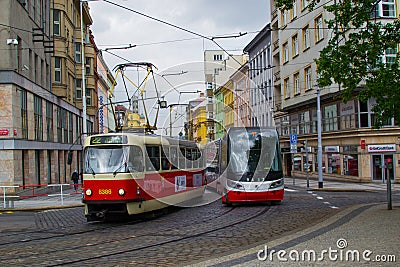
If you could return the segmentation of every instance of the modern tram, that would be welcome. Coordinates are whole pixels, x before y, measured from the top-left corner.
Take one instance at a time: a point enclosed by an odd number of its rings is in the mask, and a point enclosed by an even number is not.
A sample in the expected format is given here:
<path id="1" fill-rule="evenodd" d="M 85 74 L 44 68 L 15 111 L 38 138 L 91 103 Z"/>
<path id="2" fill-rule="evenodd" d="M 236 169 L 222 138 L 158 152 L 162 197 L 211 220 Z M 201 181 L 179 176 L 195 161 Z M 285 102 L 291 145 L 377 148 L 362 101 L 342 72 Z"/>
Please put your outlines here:
<path id="1" fill-rule="evenodd" d="M 85 215 L 88 221 L 103 220 L 130 215 L 152 212 L 203 196 L 205 183 L 204 168 L 204 162 L 201 149 L 194 142 L 150 134 L 127 132 L 118 133 L 100 134 L 87 137 L 84 143 L 83 203 L 85 204 Z"/>
<path id="2" fill-rule="evenodd" d="M 229 205 L 233 203 L 260 202 L 267 202 L 278 203 L 282 201 L 284 196 L 284 183 L 282 165 L 282 161 L 279 144 L 279 138 L 275 127 L 234 127 L 229 129 L 224 137 L 208 144 L 206 148 L 206 171 L 207 187 L 211 187 L 222 194 L 222 203 Z"/>

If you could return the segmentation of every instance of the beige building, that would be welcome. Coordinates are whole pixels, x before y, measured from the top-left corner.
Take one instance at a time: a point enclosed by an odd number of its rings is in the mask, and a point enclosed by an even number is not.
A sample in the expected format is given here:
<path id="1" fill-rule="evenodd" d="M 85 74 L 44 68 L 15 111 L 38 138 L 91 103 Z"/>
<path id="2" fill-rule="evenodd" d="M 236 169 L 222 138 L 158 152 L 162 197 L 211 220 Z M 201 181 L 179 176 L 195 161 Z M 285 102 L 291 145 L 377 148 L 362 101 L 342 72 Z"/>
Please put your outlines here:
<path id="1" fill-rule="evenodd" d="M 82 2 L 84 27 L 83 49 L 82 50 L 80 1 L 65 0 L 22 1 L 6 0 L 0 2 L 0 49 L 3 51 L 0 58 L 0 151 L 0 185 L 29 185 L 69 183 L 74 169 L 81 170 L 81 161 L 82 105 L 82 68 L 84 68 L 86 87 L 88 128 L 89 132 L 98 131 L 94 124 L 98 109 L 98 100 L 97 89 L 100 82 L 102 92 L 106 91 L 112 75 L 108 73 L 106 78 L 99 78 L 100 74 L 97 70 L 97 56 L 93 37 L 90 33 L 89 27 L 92 23 L 87 2 Z M 68 163 L 68 151 L 73 151 L 70 165 Z M 102 69 L 107 69 L 104 62 L 100 62 Z M 82 63 L 82 51 L 86 55 Z"/>
<path id="2" fill-rule="evenodd" d="M 80 146 L 72 144 L 79 134 L 79 119 L 81 115 L 81 111 L 69 102 L 70 98 L 58 98 L 51 82 L 51 77 L 56 75 L 54 63 L 51 56 L 55 49 L 52 37 L 53 26 L 51 22 L 51 1 L 25 1 L 5 0 L 0 2 L 0 48 L 2 52 L 0 59 L 0 150 L 0 185 L 33 185 L 53 183 L 64 183 L 70 181 L 70 174 L 78 165 L 78 160 L 74 160 L 72 165 L 66 166 L 68 149 L 80 149 Z"/>
<path id="3" fill-rule="evenodd" d="M 318 146 L 317 135 L 317 93 L 320 92 L 320 105 L 322 133 L 322 163 L 323 177 L 363 181 L 371 181 L 382 182 L 387 175 L 399 181 L 400 173 L 400 160 L 399 151 L 400 129 L 392 120 L 387 122 L 383 128 L 378 130 L 373 129 L 374 123 L 374 115 L 372 109 L 376 100 L 370 99 L 366 102 L 361 102 L 356 99 L 344 103 L 337 97 L 339 93 L 339 85 L 334 85 L 327 88 L 317 88 L 316 81 L 316 64 L 314 60 L 322 49 L 327 43 L 332 31 L 326 28 L 325 21 L 331 19 L 330 14 L 322 7 L 329 1 L 321 1 L 317 8 L 310 13 L 305 5 L 308 1 L 295 0 L 293 10 L 281 12 L 275 8 L 275 1 L 271 1 L 272 37 L 273 47 L 274 85 L 276 89 L 280 89 L 280 94 L 275 97 L 275 122 L 281 138 L 281 146 L 284 153 L 284 166 L 286 175 L 305 176 L 308 162 L 312 177 L 318 177 L 317 172 L 318 168 L 317 157 Z M 385 2 L 380 2 L 377 6 L 377 19 L 396 19 L 396 5 L 391 5 Z M 297 136 L 297 150 L 290 152 L 291 143 L 290 135 Z M 392 163 L 394 168 L 386 168 L 387 163 Z M 389 9 L 394 12 L 379 12 Z"/>

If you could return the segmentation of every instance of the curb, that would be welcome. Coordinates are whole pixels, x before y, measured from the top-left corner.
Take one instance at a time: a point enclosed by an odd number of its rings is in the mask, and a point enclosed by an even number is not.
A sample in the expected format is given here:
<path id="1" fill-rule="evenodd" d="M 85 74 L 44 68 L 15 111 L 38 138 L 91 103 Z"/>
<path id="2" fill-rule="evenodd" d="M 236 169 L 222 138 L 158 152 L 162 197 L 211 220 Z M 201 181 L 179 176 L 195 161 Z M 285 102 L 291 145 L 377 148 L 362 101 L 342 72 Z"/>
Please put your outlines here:
<path id="1" fill-rule="evenodd" d="M 0 212 L 8 212 L 25 211 L 38 211 L 49 210 L 60 209 L 64 209 L 80 207 L 84 207 L 84 204 L 70 204 L 72 205 L 56 206 L 46 206 L 27 208 L 0 208 Z"/>

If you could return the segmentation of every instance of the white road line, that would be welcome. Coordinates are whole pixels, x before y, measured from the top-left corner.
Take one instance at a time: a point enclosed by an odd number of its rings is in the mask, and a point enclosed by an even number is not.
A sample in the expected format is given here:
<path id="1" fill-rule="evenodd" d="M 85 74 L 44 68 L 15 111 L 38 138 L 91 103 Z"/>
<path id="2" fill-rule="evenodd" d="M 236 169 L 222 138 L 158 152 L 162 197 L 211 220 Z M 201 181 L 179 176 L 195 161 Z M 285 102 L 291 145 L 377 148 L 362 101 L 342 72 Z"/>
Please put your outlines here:
<path id="1" fill-rule="evenodd" d="M 297 190 L 285 188 L 284 190 L 288 192 L 297 192 Z"/>
<path id="2" fill-rule="evenodd" d="M 320 196 L 316 197 L 317 199 L 322 200 L 324 198 L 322 197 L 318 197 Z"/>

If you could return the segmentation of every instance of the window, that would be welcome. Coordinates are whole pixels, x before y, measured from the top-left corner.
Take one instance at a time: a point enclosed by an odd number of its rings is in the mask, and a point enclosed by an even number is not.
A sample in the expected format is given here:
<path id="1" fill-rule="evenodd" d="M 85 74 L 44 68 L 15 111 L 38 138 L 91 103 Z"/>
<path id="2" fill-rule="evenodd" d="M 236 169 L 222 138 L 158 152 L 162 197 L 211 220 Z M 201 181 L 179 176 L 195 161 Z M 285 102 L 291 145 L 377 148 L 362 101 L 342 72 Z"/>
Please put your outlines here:
<path id="1" fill-rule="evenodd" d="M 42 106 L 42 100 L 40 97 L 36 96 L 34 96 L 34 120 L 35 128 L 34 126 L 35 136 L 35 140 L 37 140 L 41 141 L 43 138 L 43 125 Z"/>
<path id="2" fill-rule="evenodd" d="M 78 99 L 82 99 L 82 79 L 76 79 L 76 98 Z"/>
<path id="3" fill-rule="evenodd" d="M 301 0 L 302 6 L 302 10 L 306 8 L 309 4 L 309 0 Z"/>
<path id="4" fill-rule="evenodd" d="M 57 106 L 57 141 L 58 143 L 62 143 L 62 122 L 61 107 Z"/>
<path id="5" fill-rule="evenodd" d="M 53 34 L 57 36 L 61 35 L 60 34 L 60 10 L 53 10 Z"/>
<path id="6" fill-rule="evenodd" d="M 388 18 L 395 18 L 396 16 L 396 5 L 395 0 L 383 0 L 378 3 L 377 3 L 374 10 L 371 15 L 371 18 L 377 18 L 381 17 Z"/>
<path id="7" fill-rule="evenodd" d="M 374 99 L 370 99 L 366 102 L 359 102 L 359 127 L 361 128 L 368 127 L 372 127 L 375 125 L 376 121 L 374 114 L 372 110 L 373 108 L 376 104 L 376 100 Z M 391 119 L 383 123 L 384 126 L 392 126 L 393 124 L 393 119 Z"/>
<path id="8" fill-rule="evenodd" d="M 295 73 L 293 77 L 294 85 L 294 93 L 295 95 L 300 94 L 300 77 L 299 73 Z"/>
<path id="9" fill-rule="evenodd" d="M 76 63 L 80 63 L 82 62 L 81 59 L 82 54 L 80 53 L 82 52 L 81 49 L 81 43 L 77 42 L 75 44 L 75 61 Z"/>
<path id="10" fill-rule="evenodd" d="M 63 143 L 68 143 L 68 125 L 67 114 L 67 110 L 63 109 L 61 109 L 62 124 L 63 136 Z"/>
<path id="11" fill-rule="evenodd" d="M 53 104 L 49 102 L 46 102 L 46 125 L 47 141 L 53 141 Z"/>
<path id="12" fill-rule="evenodd" d="M 287 42 L 285 43 L 284 43 L 282 48 L 283 50 L 283 63 L 287 63 L 289 60 L 289 53 L 288 42 Z"/>
<path id="13" fill-rule="evenodd" d="M 85 67 L 86 75 L 91 75 L 91 62 L 92 62 L 91 58 L 87 57 L 85 59 Z"/>
<path id="14" fill-rule="evenodd" d="M 287 79 L 284 79 L 284 85 L 283 83 L 284 89 L 284 98 L 286 99 L 290 97 L 289 84 L 289 78 L 285 78 Z"/>
<path id="15" fill-rule="evenodd" d="M 128 169 L 128 171 L 132 173 L 135 172 L 142 172 L 144 171 L 144 167 L 143 154 L 141 149 L 137 146 L 130 146 L 129 149 Z"/>
<path id="16" fill-rule="evenodd" d="M 28 124 L 27 99 L 27 93 L 25 90 L 21 89 L 20 94 L 21 113 L 21 130 L 22 138 L 27 139 L 28 137 Z"/>
<path id="17" fill-rule="evenodd" d="M 86 102 L 88 106 L 91 106 L 92 104 L 91 91 L 93 90 L 86 89 Z"/>
<path id="18" fill-rule="evenodd" d="M 70 112 L 68 112 L 68 139 L 69 143 L 73 143 L 74 139 L 73 141 L 73 114 Z"/>
<path id="19" fill-rule="evenodd" d="M 358 176 L 358 161 L 357 146 L 343 146 L 343 161 L 344 175 L 354 176 Z"/>
<path id="20" fill-rule="evenodd" d="M 161 169 L 164 170 L 170 170 L 171 165 L 169 159 L 169 147 L 163 146 L 161 152 Z"/>
<path id="21" fill-rule="evenodd" d="M 302 32 L 303 36 L 303 50 L 305 50 L 309 48 L 310 48 L 310 40 L 309 31 L 309 27 L 307 24 L 307 26 L 303 28 Z"/>
<path id="22" fill-rule="evenodd" d="M 146 146 L 147 155 L 146 160 L 146 170 L 149 171 L 158 171 L 160 168 L 160 147 L 158 146 Z"/>
<path id="23" fill-rule="evenodd" d="M 314 22 L 315 22 L 315 39 L 316 43 L 322 40 L 323 38 L 323 22 L 322 15 L 318 17 L 317 17 Z"/>
<path id="24" fill-rule="evenodd" d="M 298 36 L 297 34 L 293 36 L 292 39 L 292 56 L 295 57 L 299 54 L 298 43 Z"/>
<path id="25" fill-rule="evenodd" d="M 339 146 L 326 146 L 325 149 L 328 159 L 328 173 L 339 174 L 341 174 L 341 166 L 339 150 Z"/>
<path id="26" fill-rule="evenodd" d="M 323 130 L 326 131 L 334 131 L 338 130 L 338 118 L 337 105 L 335 104 L 327 106 L 326 105 L 323 109 Z"/>
<path id="27" fill-rule="evenodd" d="M 309 133 L 310 119 L 309 115 L 309 111 L 306 111 L 299 114 L 299 134 L 307 134 Z"/>
<path id="28" fill-rule="evenodd" d="M 213 55 L 213 60 L 216 61 L 222 61 L 223 59 L 223 55 L 221 54 L 217 54 Z"/>
<path id="29" fill-rule="evenodd" d="M 282 10 L 281 12 L 281 16 L 282 26 L 285 27 L 287 25 L 288 21 L 288 11 L 286 10 Z"/>
<path id="30" fill-rule="evenodd" d="M 345 129 L 352 129 L 356 127 L 356 121 L 354 100 L 350 100 L 345 103 L 340 103 L 340 129 L 344 130 Z"/>
<path id="31" fill-rule="evenodd" d="M 384 52 L 383 56 L 382 57 L 382 63 L 386 64 L 387 65 L 391 65 L 395 63 L 396 63 L 397 48 L 396 47 L 394 48 L 387 48 Z"/>
<path id="32" fill-rule="evenodd" d="M 292 20 L 296 18 L 297 16 L 297 1 L 295 1 L 297 0 L 293 1 L 293 8 L 291 10 L 291 18 Z"/>
<path id="33" fill-rule="evenodd" d="M 55 74 L 55 78 L 54 78 L 56 83 L 61 83 L 62 81 L 62 72 L 61 61 L 61 57 L 55 57 L 55 63 L 54 68 Z"/>
<path id="34" fill-rule="evenodd" d="M 308 91 L 306 90 L 311 90 L 312 88 L 312 79 L 311 66 L 307 67 L 306 67 L 304 71 L 305 79 L 305 90 Z"/>

